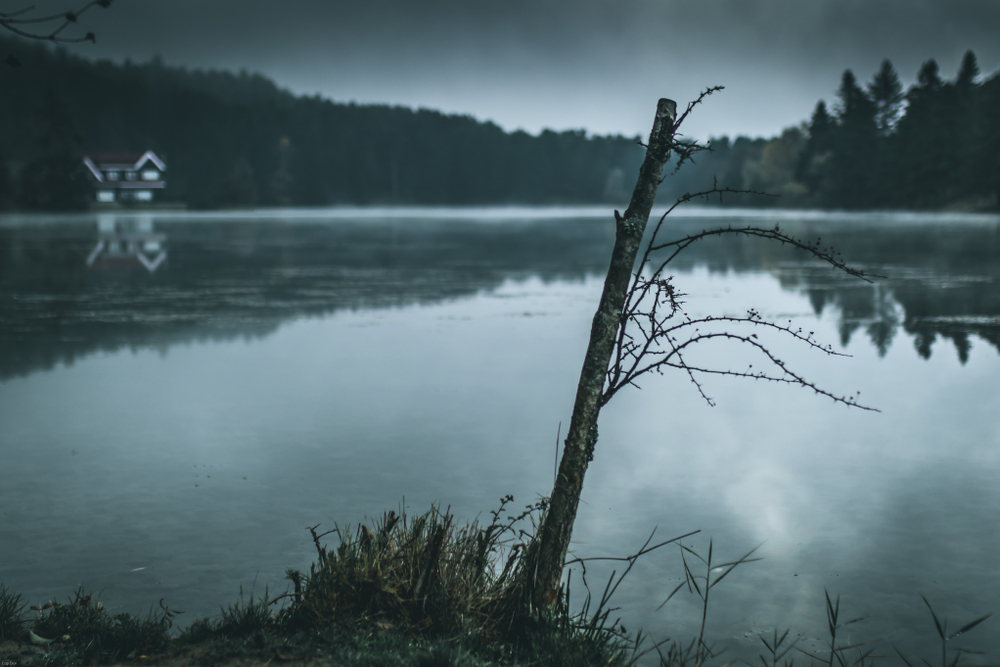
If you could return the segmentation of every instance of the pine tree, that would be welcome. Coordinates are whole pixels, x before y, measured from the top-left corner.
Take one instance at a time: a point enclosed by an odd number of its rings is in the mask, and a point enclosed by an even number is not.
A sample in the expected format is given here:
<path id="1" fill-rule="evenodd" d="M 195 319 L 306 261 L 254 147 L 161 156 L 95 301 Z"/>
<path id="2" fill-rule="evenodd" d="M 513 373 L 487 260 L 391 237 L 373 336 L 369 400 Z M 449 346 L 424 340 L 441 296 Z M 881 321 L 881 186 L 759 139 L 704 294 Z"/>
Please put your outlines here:
<path id="1" fill-rule="evenodd" d="M 7 164 L 0 153 L 0 211 L 8 209 L 13 205 L 15 197 L 15 192 L 13 184 Z"/>
<path id="2" fill-rule="evenodd" d="M 876 123 L 880 136 L 886 137 L 893 131 L 898 120 L 904 98 L 903 91 L 898 75 L 890 61 L 887 59 L 882 62 L 881 67 L 873 79 L 868 85 L 868 93 L 876 108 Z"/>
<path id="3" fill-rule="evenodd" d="M 891 142 L 891 154 L 892 172 L 891 189 L 895 198 L 891 203 L 912 208 L 923 208 L 940 206 L 944 199 L 940 193 L 947 176 L 948 153 L 946 146 L 949 139 L 946 120 L 945 105 L 946 92 L 944 84 L 940 77 L 937 63 L 933 59 L 925 62 L 918 71 L 917 83 L 906 92 L 907 110 L 900 120 Z"/>
<path id="4" fill-rule="evenodd" d="M 951 181 L 948 185 L 948 196 L 959 202 L 963 202 L 983 196 L 987 187 L 982 181 L 983 172 L 977 164 L 985 141 L 983 119 L 980 113 L 980 85 L 975 83 L 980 71 L 974 53 L 970 50 L 965 53 L 950 96 L 946 112 L 949 122 L 950 149 L 948 162 Z"/>
<path id="5" fill-rule="evenodd" d="M 930 59 L 922 64 L 917 76 L 917 88 L 933 92 L 939 90 L 943 84 L 939 74 L 939 67 L 935 59 Z"/>
<path id="6" fill-rule="evenodd" d="M 829 203 L 834 206 L 854 209 L 870 207 L 876 204 L 876 180 L 880 167 L 880 154 L 878 148 L 878 130 L 876 120 L 877 106 L 859 86 L 854 75 L 850 70 L 845 70 L 838 93 L 837 116 L 832 149 L 832 166 L 834 178 L 831 191 L 832 199 Z"/>
<path id="7" fill-rule="evenodd" d="M 824 101 L 820 99 L 815 108 L 808 126 L 808 138 L 799 159 L 794 177 L 808 189 L 810 202 L 815 205 L 823 205 L 828 195 L 831 164 L 830 160 L 835 122 L 828 112 Z"/>
<path id="8" fill-rule="evenodd" d="M 956 81 L 957 87 L 961 90 L 971 89 L 975 84 L 975 79 L 979 76 L 980 70 L 978 66 L 976 57 L 972 50 L 968 50 L 964 55 Z"/>
<path id="9" fill-rule="evenodd" d="M 993 209 L 1000 207 L 1000 75 L 994 75 L 982 84 L 979 93 L 979 113 L 982 120 L 981 129 L 981 142 L 975 163 L 977 191 Z"/>

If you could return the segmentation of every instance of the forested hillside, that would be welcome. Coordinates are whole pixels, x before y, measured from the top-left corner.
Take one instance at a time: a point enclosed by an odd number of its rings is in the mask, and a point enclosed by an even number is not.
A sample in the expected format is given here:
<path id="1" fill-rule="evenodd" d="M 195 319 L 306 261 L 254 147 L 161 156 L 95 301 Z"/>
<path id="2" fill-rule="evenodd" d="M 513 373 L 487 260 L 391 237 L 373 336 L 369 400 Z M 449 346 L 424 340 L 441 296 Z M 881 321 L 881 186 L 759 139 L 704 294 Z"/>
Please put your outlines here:
<path id="1" fill-rule="evenodd" d="M 22 67 L 0 67 L 0 167 L 0 200 L 8 207 L 75 208 L 90 200 L 83 174 L 72 171 L 84 152 L 142 152 L 150 148 L 166 158 L 169 198 L 197 207 L 396 203 L 431 204 L 620 202 L 628 197 L 625 174 L 635 175 L 643 154 L 634 137 L 588 137 L 583 131 L 508 133 L 492 123 L 427 110 L 337 103 L 315 97 L 295 97 L 260 75 L 193 71 L 167 67 L 158 61 L 142 64 L 93 63 L 41 45 L 0 41 L 0 51 L 17 53 Z"/>
<path id="2" fill-rule="evenodd" d="M 335 204 L 491 204 L 626 203 L 643 151 L 634 138 L 589 136 L 583 131 L 505 132 L 493 123 L 428 110 L 338 103 L 316 97 L 296 97 L 258 74 L 193 71 L 165 66 L 158 60 L 140 64 L 93 63 L 41 45 L 0 38 L 0 52 L 16 52 L 23 66 L 0 68 L 0 208 L 72 209 L 84 207 L 94 198 L 79 162 L 84 152 L 156 152 L 168 161 L 168 198 L 198 208 L 245 206 L 319 206 Z M 770 192 L 778 198 L 734 194 L 723 199 L 722 205 L 880 209 L 996 209 L 1000 200 L 1000 75 L 982 78 L 973 53 L 968 52 L 954 80 L 943 81 L 935 61 L 927 60 L 906 92 L 888 60 L 864 87 L 850 70 L 845 71 L 832 109 L 820 100 L 810 120 L 771 139 L 723 136 L 711 141 L 711 149 L 667 179 L 661 191 L 661 202 L 713 187 Z"/>

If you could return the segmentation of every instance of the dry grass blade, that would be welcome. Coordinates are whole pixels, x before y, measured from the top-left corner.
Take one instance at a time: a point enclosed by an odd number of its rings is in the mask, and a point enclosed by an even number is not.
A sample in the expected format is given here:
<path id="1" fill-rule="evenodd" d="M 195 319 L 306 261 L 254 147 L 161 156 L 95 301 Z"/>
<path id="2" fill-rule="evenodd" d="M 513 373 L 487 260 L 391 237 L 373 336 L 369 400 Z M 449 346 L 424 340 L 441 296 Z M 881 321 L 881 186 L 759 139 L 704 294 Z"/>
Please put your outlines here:
<path id="1" fill-rule="evenodd" d="M 975 620 L 964 626 L 949 637 L 949 639 L 955 638 L 961 635 L 970 630 L 989 618 L 994 614 L 990 613 L 980 618 Z M 972 651 L 964 651 L 970 653 Z"/>
<path id="2" fill-rule="evenodd" d="M 766 647 L 771 656 L 770 663 L 763 654 L 758 654 L 764 667 L 776 667 L 779 663 L 792 649 L 796 648 L 796 644 L 801 640 L 801 636 L 796 638 L 782 650 L 782 644 L 784 644 L 790 631 L 788 628 L 779 638 L 775 627 L 770 644 L 763 634 L 758 633 L 758 637 Z M 792 667 L 794 660 L 790 663 L 787 663 L 788 667 Z"/>
<path id="3" fill-rule="evenodd" d="M 669 602 L 679 590 L 684 587 L 687 582 L 683 581 L 682 583 L 678 585 L 656 609 L 655 611 L 658 611 Z"/>
<path id="4" fill-rule="evenodd" d="M 691 570 L 686 560 L 684 553 L 685 550 L 697 556 L 700 560 L 701 557 L 692 550 L 686 547 L 682 547 L 682 551 L 681 553 L 685 576 L 685 580 L 688 584 L 689 592 L 693 590 L 702 600 L 705 597 L 697 583 L 697 579 Z M 711 541 L 710 543 L 710 553 L 711 551 Z M 710 563 L 710 557 L 708 562 Z"/>
<path id="5" fill-rule="evenodd" d="M 946 637 L 947 621 L 942 625 L 928 600 L 921 593 L 921 597 L 930 611 L 938 633 L 939 637 L 944 640 Z"/>
<path id="6" fill-rule="evenodd" d="M 692 663 L 695 667 L 700 667 L 708 660 L 716 658 L 723 653 L 725 649 L 716 653 L 705 640 L 710 590 L 739 565 L 757 560 L 749 558 L 762 544 L 756 547 L 737 560 L 719 565 L 713 565 L 714 542 L 710 539 L 707 557 L 703 557 L 692 548 L 683 544 L 679 544 L 684 572 L 684 579 L 657 608 L 658 612 L 683 586 L 688 585 L 688 590 L 698 596 L 702 603 L 701 624 L 699 634 L 686 649 L 676 642 L 672 644 L 670 650 L 666 656 L 657 648 L 663 665 L 682 666 Z M 699 560 L 705 565 L 705 575 L 696 575 L 692 570 L 687 558 L 688 554 Z M 726 570 L 713 580 L 712 572 L 722 569 Z"/>
<path id="7" fill-rule="evenodd" d="M 941 641 L 941 667 L 957 667 L 963 653 L 973 653 L 965 649 L 959 648 L 955 649 L 956 653 L 954 658 L 949 665 L 947 657 L 948 642 L 952 640 L 974 628 L 992 616 L 992 613 L 978 618 L 963 626 L 956 632 L 948 634 L 947 629 L 947 619 L 940 620 L 927 598 L 921 594 L 921 598 L 924 602 L 930 612 L 935 625 L 936 630 Z M 925 659 L 923 661 L 929 665 Z"/>
<path id="8" fill-rule="evenodd" d="M 853 644 L 846 646 L 842 646 L 837 648 L 838 651 L 846 651 L 878 643 L 883 640 L 878 639 L 875 639 L 866 641 Z"/>
<path id="9" fill-rule="evenodd" d="M 896 645 L 892 644 L 894 650 L 899 658 L 909 667 L 914 667 L 914 665 L 904 656 Z"/>
<path id="10" fill-rule="evenodd" d="M 720 582 L 739 565 L 762 560 L 762 558 L 749 558 L 753 553 L 763 545 L 763 543 L 753 548 L 753 549 L 736 561 L 718 566 L 714 569 L 724 568 L 728 568 L 709 585 L 713 587 Z"/>

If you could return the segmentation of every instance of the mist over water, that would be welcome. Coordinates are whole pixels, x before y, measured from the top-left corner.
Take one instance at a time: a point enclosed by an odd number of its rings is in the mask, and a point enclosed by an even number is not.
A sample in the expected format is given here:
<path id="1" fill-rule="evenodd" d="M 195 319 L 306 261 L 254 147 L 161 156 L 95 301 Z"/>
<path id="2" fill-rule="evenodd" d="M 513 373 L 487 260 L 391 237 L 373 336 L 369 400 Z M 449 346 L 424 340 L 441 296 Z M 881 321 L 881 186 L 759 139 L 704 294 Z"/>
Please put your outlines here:
<path id="1" fill-rule="evenodd" d="M 544 209 L 412 210 L 0 218 L 0 581 L 33 603 L 66 597 L 77 584 L 99 591 L 110 610 L 140 611 L 162 598 L 188 622 L 234 601 L 240 584 L 285 588 L 284 568 L 307 568 L 314 555 L 306 526 L 352 523 L 404 504 L 415 514 L 437 501 L 465 519 L 483 516 L 510 492 L 522 506 L 550 492 L 559 423 L 564 434 L 614 232 L 606 211 Z M 789 366 L 837 394 L 853 394 L 882 413 L 855 411 L 806 391 L 737 379 L 708 378 L 704 389 L 719 405 L 711 409 L 680 373 L 648 378 L 607 405 L 574 536 L 576 556 L 623 556 L 637 550 L 655 526 L 662 540 L 700 528 L 686 543 L 730 560 L 760 544 L 763 561 L 742 566 L 714 590 L 707 633 L 738 655 L 757 650 L 753 630 L 790 627 L 810 638 L 824 638 L 823 590 L 841 594 L 845 617 L 872 616 L 851 630 L 862 638 L 889 637 L 903 650 L 930 655 L 933 626 L 920 592 L 957 626 L 999 607 L 1000 487 L 1000 293 L 997 289 L 1000 219 L 988 216 L 713 212 L 696 209 L 671 221 L 671 236 L 720 225 L 758 225 L 832 243 L 850 264 L 888 277 L 870 284 L 851 279 L 786 247 L 734 236 L 694 245 L 674 263 L 675 282 L 692 314 L 740 315 L 753 306 L 768 320 L 791 320 L 850 358 L 830 357 L 783 340 L 772 343 Z M 683 575 L 674 546 L 642 559 L 615 599 L 628 629 L 643 627 L 657 638 L 694 636 L 700 613 L 685 592 L 654 613 Z M 959 645 L 991 653 L 966 659 L 986 665 L 1000 653 L 991 618 Z M 717 367 L 746 368 L 749 351 L 719 345 L 702 351 Z M 588 564 L 588 580 L 597 595 L 613 566 Z"/>

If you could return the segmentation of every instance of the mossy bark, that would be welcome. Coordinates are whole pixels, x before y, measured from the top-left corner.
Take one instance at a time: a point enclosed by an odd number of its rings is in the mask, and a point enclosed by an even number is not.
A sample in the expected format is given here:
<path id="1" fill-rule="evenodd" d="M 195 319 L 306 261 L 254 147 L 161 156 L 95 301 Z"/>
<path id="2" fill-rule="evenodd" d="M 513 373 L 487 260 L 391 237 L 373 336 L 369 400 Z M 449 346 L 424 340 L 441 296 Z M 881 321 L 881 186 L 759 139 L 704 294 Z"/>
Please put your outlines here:
<path id="1" fill-rule="evenodd" d="M 532 602 L 536 609 L 550 609 L 557 600 L 564 565 L 578 508 L 583 481 L 597 440 L 597 426 L 606 375 L 614 348 L 619 323 L 637 254 L 673 140 L 676 105 L 672 100 L 660 99 L 658 105 L 643 164 L 628 208 L 623 217 L 616 212 L 616 239 L 601 299 L 593 321 L 590 339 L 580 378 L 572 416 L 556 480 L 542 528 L 533 585 Z"/>

